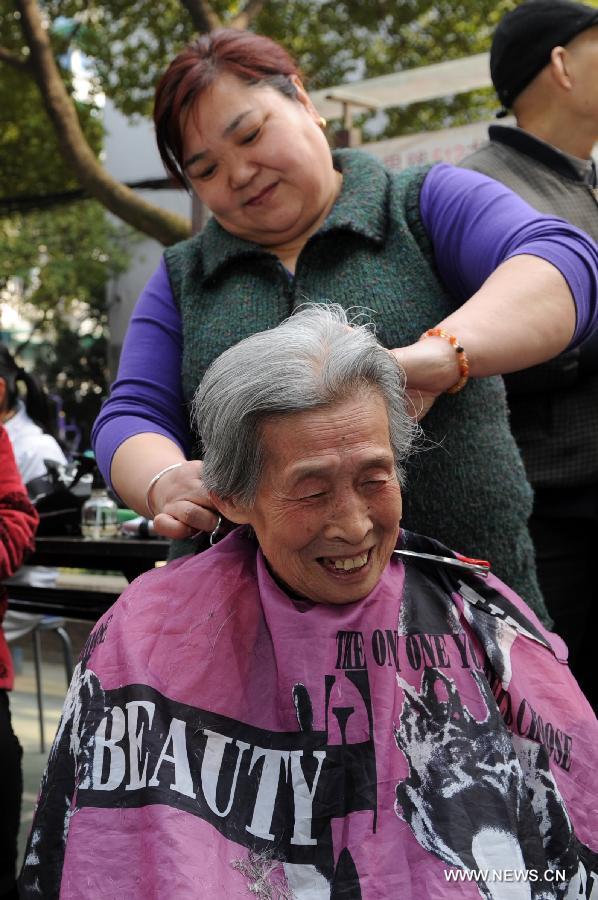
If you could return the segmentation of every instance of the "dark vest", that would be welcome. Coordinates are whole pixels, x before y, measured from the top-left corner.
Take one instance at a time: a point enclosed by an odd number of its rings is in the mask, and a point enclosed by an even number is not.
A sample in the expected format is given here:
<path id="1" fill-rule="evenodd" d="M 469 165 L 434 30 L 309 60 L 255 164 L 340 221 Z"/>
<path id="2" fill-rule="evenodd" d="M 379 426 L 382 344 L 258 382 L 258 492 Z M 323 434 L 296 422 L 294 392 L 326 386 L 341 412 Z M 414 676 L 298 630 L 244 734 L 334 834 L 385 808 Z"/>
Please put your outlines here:
<path id="1" fill-rule="evenodd" d="M 309 240 L 300 254 L 294 279 L 290 277 L 277 258 L 262 247 L 233 237 L 211 219 L 201 234 L 164 252 L 170 279 L 183 321 L 183 388 L 188 403 L 211 360 L 231 345 L 254 332 L 275 326 L 304 301 L 335 301 L 347 308 L 366 307 L 376 325 L 377 337 L 386 348 L 411 344 L 427 329 L 449 314 L 455 305 L 436 276 L 432 252 L 419 215 L 419 192 L 428 168 L 412 169 L 399 174 L 389 174 L 380 163 L 358 150 L 335 153 L 335 163 L 344 175 L 342 192 L 325 223 Z M 532 606 L 543 609 L 534 571 L 533 552 L 526 525 L 531 507 L 531 494 L 520 457 L 509 430 L 503 384 L 499 377 L 471 381 L 460 395 L 441 397 L 425 420 L 425 439 L 408 464 L 403 523 L 411 530 L 430 535 L 467 554 L 491 559 L 496 573 L 519 591 Z"/>
<path id="2" fill-rule="evenodd" d="M 512 429 L 522 453 L 529 478 L 535 488 L 570 488 L 598 484 L 598 333 L 578 348 L 566 352 L 549 362 L 506 377 Z M 566 219 L 598 241 L 598 189 L 584 182 L 575 166 L 564 154 L 521 130 L 503 126 L 491 126 L 489 130 L 490 141 L 460 164 L 486 174 L 502 182 L 539 211 Z"/>

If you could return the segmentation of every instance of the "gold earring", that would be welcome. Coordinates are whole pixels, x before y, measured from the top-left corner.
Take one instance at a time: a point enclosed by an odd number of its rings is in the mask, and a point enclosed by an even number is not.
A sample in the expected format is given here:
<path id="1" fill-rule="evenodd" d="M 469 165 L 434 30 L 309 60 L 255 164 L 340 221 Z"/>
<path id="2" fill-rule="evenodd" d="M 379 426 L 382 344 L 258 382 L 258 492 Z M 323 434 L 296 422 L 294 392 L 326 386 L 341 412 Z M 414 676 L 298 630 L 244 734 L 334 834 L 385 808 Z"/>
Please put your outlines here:
<path id="1" fill-rule="evenodd" d="M 322 116 L 320 116 L 319 123 L 320 127 L 324 130 L 326 128 L 327 124 L 327 119 Z"/>

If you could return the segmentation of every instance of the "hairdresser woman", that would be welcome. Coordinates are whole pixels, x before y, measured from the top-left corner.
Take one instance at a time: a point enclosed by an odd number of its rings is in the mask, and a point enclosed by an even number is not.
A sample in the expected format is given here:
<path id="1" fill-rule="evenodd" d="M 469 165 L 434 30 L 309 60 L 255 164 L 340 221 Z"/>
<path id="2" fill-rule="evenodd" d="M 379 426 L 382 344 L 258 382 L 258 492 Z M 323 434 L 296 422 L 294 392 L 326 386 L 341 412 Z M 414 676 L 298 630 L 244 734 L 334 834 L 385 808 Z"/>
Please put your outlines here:
<path id="1" fill-rule="evenodd" d="M 200 38 L 175 58 L 156 89 L 155 118 L 158 145 L 167 170 L 207 205 L 213 216 L 201 234 L 168 249 L 137 304 L 125 342 L 118 377 L 94 428 L 95 452 L 104 475 L 130 507 L 153 514 L 158 532 L 180 540 L 215 527 L 216 515 L 201 480 L 202 463 L 188 424 L 188 404 L 209 363 L 229 346 L 250 334 L 276 325 L 305 300 L 332 299 L 347 308 L 357 305 L 371 309 L 379 339 L 404 364 L 416 412 L 425 416 L 426 446 L 409 467 L 403 524 L 412 530 L 430 534 L 470 555 L 490 558 L 495 571 L 541 613 L 545 612 L 533 570 L 533 552 L 526 525 L 532 494 L 508 426 L 502 381 L 488 376 L 534 365 L 585 338 L 597 316 L 597 249 L 585 235 L 560 220 L 539 215 L 504 187 L 473 172 L 441 165 L 393 174 L 361 151 L 330 152 L 321 120 L 303 86 L 294 62 L 280 46 L 256 34 L 223 30 Z M 188 542 L 175 552 L 188 552 L 194 546 Z"/>

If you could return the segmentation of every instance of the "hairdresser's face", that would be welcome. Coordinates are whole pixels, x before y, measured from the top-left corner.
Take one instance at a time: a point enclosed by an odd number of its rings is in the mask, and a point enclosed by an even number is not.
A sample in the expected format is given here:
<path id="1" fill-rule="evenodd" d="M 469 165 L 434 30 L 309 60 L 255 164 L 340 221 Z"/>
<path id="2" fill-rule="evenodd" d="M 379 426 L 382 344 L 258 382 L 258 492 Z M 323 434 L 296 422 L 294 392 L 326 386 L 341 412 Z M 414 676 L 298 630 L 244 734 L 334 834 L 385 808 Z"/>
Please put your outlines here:
<path id="1" fill-rule="evenodd" d="M 229 74 L 221 74 L 185 114 L 183 121 L 183 153 L 185 173 L 201 201 L 206 204 L 222 227 L 232 234 L 273 249 L 297 241 L 315 229 L 333 204 L 339 189 L 339 177 L 333 168 L 329 147 L 319 125 L 319 117 L 299 79 L 293 78 L 297 91 L 296 99 L 286 97 L 273 87 L 248 84 Z"/>
<path id="2" fill-rule="evenodd" d="M 385 403 L 378 391 L 364 391 L 347 400 L 326 407 L 267 419 L 262 431 L 265 465 L 253 506 L 247 510 L 226 508 L 222 511 L 236 521 L 249 523 L 253 527 L 261 548 L 273 571 L 292 591 L 315 602 L 340 605 L 357 601 L 368 595 L 378 582 L 390 559 L 398 538 L 402 504 L 400 487 L 396 476 Z"/>

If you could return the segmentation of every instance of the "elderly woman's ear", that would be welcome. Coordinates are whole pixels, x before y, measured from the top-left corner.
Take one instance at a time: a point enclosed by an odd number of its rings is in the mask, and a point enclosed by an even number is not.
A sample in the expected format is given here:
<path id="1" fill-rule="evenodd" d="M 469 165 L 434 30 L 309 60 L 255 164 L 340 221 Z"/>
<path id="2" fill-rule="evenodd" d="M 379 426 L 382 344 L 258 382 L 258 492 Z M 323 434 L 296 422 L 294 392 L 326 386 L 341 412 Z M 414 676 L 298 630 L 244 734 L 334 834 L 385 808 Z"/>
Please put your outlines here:
<path id="1" fill-rule="evenodd" d="M 250 509 L 231 498 L 224 499 L 211 492 L 210 494 L 213 505 L 224 518 L 236 525 L 241 525 L 248 524 L 250 520 Z"/>

